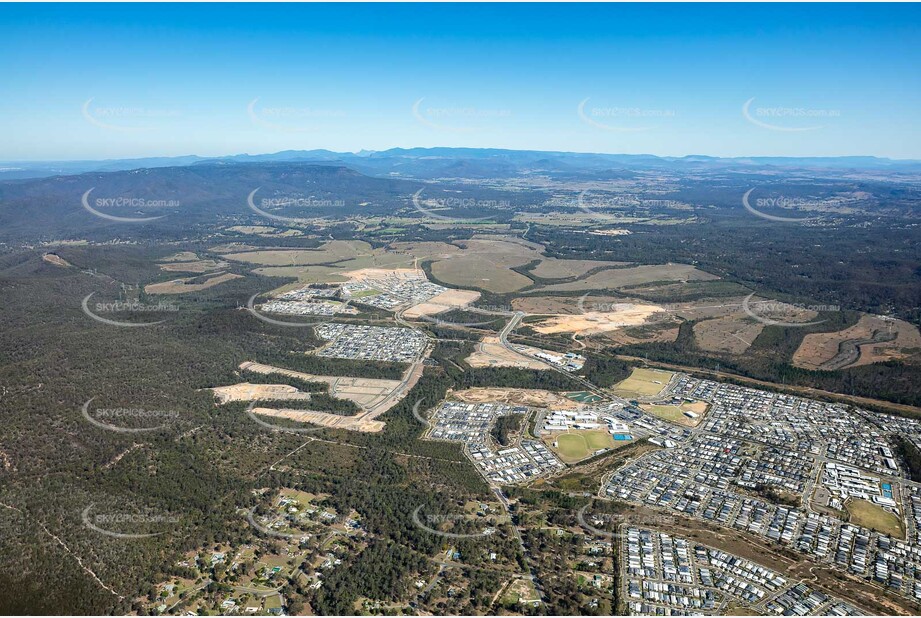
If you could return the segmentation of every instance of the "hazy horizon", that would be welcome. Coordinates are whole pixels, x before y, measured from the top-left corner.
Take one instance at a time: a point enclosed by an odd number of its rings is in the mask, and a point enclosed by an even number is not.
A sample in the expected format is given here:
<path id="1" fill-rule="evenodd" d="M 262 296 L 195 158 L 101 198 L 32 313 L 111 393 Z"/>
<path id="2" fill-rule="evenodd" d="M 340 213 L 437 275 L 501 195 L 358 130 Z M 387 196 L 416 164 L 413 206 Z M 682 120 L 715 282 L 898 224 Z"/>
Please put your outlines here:
<path id="1" fill-rule="evenodd" d="M 760 5 L 729 6 L 555 5 L 312 5 L 118 5 L 4 5 L 0 10 L 0 49 L 8 59 L 0 111 L 7 123 L 0 161 L 74 161 L 194 155 L 211 157 L 290 150 L 379 151 L 397 147 L 461 147 L 670 156 L 765 157 L 873 156 L 897 159 L 921 159 L 919 9 L 917 5 Z"/>
<path id="2" fill-rule="evenodd" d="M 345 150 L 336 150 L 320 147 L 264 152 L 237 152 L 214 155 L 203 155 L 196 153 L 182 153 L 171 155 L 144 155 L 91 159 L 0 159 L 0 163 L 5 164 L 21 163 L 26 164 L 122 161 L 153 159 L 167 159 L 198 158 L 203 160 L 242 157 L 262 157 L 278 155 L 287 152 L 295 153 L 326 150 L 333 154 L 360 156 L 375 154 L 396 150 L 412 151 L 417 150 L 490 150 L 516 152 L 539 152 L 578 155 L 649 157 L 665 159 L 677 159 L 698 157 L 720 159 L 828 159 L 869 158 L 899 162 L 921 162 L 921 158 L 898 158 L 861 154 L 829 155 L 752 155 L 720 156 L 703 153 L 690 153 L 679 155 L 662 155 L 651 153 L 601 152 L 506 148 L 485 146 L 481 147 L 451 146 L 447 144 L 433 146 L 396 146 L 392 148 L 379 150 L 365 149 L 353 151 Z"/>

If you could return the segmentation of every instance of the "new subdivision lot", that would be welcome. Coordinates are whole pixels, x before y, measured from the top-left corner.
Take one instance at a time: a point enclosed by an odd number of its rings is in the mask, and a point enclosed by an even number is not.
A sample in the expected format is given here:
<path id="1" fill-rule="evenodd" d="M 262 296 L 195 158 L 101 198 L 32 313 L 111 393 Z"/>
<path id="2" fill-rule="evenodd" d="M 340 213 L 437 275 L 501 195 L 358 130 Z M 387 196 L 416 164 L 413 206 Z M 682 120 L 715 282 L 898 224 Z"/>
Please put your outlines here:
<path id="1" fill-rule="evenodd" d="M 314 353 L 318 356 L 324 357 L 395 362 L 415 362 L 426 347 L 426 337 L 412 329 L 331 323 L 325 323 L 316 327 L 317 336 L 331 342 Z"/>

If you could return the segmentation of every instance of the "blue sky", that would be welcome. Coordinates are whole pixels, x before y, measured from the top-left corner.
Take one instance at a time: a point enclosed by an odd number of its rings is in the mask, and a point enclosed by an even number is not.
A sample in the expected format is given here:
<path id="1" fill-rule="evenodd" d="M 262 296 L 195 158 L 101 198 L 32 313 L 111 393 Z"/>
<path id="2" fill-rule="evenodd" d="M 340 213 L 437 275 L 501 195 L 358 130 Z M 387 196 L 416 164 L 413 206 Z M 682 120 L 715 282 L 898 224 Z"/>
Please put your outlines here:
<path id="1" fill-rule="evenodd" d="M 207 156 L 319 148 L 350 151 L 420 146 L 459 146 L 671 155 L 764 156 L 864 155 L 921 159 L 921 7 L 914 5 L 621 5 L 411 5 L 5 5 L 0 5 L 0 111 L 4 120 L 0 160 L 89 159 L 195 154 Z"/>

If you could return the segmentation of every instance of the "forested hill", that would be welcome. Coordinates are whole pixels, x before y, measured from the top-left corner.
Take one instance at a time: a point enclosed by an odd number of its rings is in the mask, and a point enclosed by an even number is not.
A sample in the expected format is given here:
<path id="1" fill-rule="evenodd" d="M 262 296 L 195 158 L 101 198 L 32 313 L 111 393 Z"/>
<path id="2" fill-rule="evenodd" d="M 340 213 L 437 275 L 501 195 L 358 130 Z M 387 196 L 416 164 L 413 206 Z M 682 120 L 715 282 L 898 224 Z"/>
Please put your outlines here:
<path id="1" fill-rule="evenodd" d="M 404 206 L 420 184 L 410 181 L 369 177 L 344 166 L 306 163 L 259 163 L 215 164 L 208 164 L 62 176 L 0 183 L 0 218 L 4 222 L 0 235 L 6 239 L 46 239 L 73 238 L 96 232 L 133 233 L 144 227 L 151 236 L 187 231 L 194 225 L 233 221 L 233 217 L 248 219 L 256 215 L 248 206 L 247 199 L 251 192 L 258 189 L 253 201 L 258 207 L 265 200 L 295 200 L 286 206 L 268 205 L 267 211 L 293 217 L 345 216 L 356 213 L 383 214 Z M 84 194 L 92 189 L 86 200 L 92 208 L 117 217 L 163 217 L 155 221 L 127 225 L 97 216 L 87 211 L 82 202 Z"/>

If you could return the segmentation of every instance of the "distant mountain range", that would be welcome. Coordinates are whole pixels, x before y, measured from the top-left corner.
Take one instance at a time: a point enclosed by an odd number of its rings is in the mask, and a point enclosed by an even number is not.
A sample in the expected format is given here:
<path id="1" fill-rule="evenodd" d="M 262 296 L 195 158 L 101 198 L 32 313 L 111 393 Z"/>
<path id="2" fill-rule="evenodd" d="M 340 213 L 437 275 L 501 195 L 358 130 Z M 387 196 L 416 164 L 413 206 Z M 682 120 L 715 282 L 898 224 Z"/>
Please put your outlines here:
<path id="1" fill-rule="evenodd" d="M 338 153 L 326 150 L 286 151 L 273 154 L 206 158 L 196 156 L 79 162 L 6 164 L 0 174 L 0 241 L 51 240 L 80 237 L 127 238 L 181 238 L 198 226 L 205 229 L 252 220 L 285 221 L 284 217 L 324 217 L 335 219 L 356 215 L 415 214 L 417 191 L 424 190 L 424 200 L 455 199 L 461 196 L 475 205 L 451 207 L 451 217 L 494 216 L 506 221 L 517 210 L 535 210 L 555 196 L 544 185 L 544 176 L 567 187 L 594 186 L 600 182 L 638 177 L 671 178 L 671 199 L 732 209 L 740 207 L 739 196 L 751 187 L 771 181 L 774 190 L 784 185 L 789 195 L 813 195 L 817 184 L 825 187 L 840 186 L 839 191 L 886 195 L 888 209 L 911 208 L 920 161 L 897 161 L 872 157 L 808 158 L 767 158 L 668 157 L 460 148 L 414 148 L 378 152 Z M 478 181 L 486 179 L 513 179 L 539 177 L 527 190 Z M 876 186 L 887 176 L 904 176 L 907 181 L 896 189 Z M 267 216 L 249 203 L 269 203 Z M 476 206 L 479 202 L 506 204 L 497 208 Z"/>
<path id="2" fill-rule="evenodd" d="M 201 161 L 192 165 L 75 174 L 0 182 L 0 239 L 68 238 L 99 232 L 103 234 L 149 230 L 153 238 L 181 234 L 200 224 L 212 225 L 217 221 L 247 220 L 259 216 L 247 203 L 258 205 L 277 198 L 301 200 L 279 210 L 273 206 L 264 207 L 272 212 L 297 217 L 341 216 L 355 213 L 388 214 L 408 205 L 408 196 L 422 187 L 421 183 L 408 180 L 371 177 L 342 165 L 320 165 L 293 162 L 221 163 Z M 132 225 L 93 215 L 91 207 L 112 216 L 136 218 L 159 217 L 155 220 Z M 271 219 L 262 216 L 263 223 L 272 223 Z"/>
<path id="3" fill-rule="evenodd" d="M 6 180 L 101 172 L 214 164 L 281 162 L 309 162 L 319 164 L 344 165 L 366 174 L 427 178 L 450 177 L 500 177 L 539 172 L 580 175 L 588 173 L 595 177 L 602 171 L 657 169 L 681 171 L 758 168 L 763 167 L 813 169 L 921 171 L 921 160 L 899 160 L 867 156 L 827 157 L 741 157 L 729 158 L 692 155 L 681 157 L 663 157 L 648 155 L 607 154 L 473 148 L 395 148 L 383 151 L 337 152 L 322 149 L 281 151 L 277 153 L 256 155 L 244 154 L 222 157 L 201 157 L 196 155 L 91 161 L 0 162 L 0 180 Z"/>

